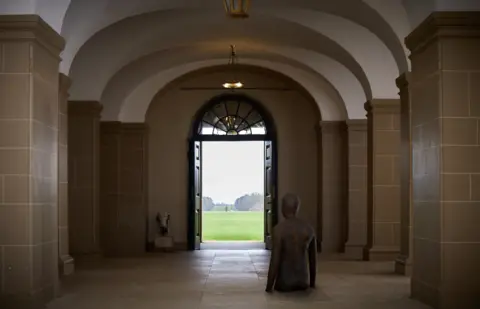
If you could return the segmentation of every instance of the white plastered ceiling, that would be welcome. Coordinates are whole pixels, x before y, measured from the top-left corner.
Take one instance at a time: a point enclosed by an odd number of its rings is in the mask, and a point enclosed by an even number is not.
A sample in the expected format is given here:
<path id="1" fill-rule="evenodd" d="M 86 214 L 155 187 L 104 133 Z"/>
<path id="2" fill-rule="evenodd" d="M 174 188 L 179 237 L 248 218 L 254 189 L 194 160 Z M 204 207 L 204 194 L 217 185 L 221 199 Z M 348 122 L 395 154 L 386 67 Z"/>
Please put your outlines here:
<path id="1" fill-rule="evenodd" d="M 319 79 L 325 79 L 340 93 L 341 101 L 336 98 L 328 98 L 340 106 L 335 109 L 322 107 L 326 91 L 308 89 L 316 99 L 324 120 L 336 120 L 340 117 L 365 118 L 363 104 L 369 98 L 395 98 L 399 96 L 395 84 L 395 78 L 408 67 L 402 44 L 397 38 L 398 46 L 388 47 L 368 29 L 344 18 L 325 13 L 293 8 L 287 11 L 281 7 L 269 10 L 260 8 L 248 20 L 231 20 L 225 17 L 221 10 L 187 9 L 177 9 L 158 11 L 123 20 L 97 33 L 86 42 L 78 52 L 69 72 L 74 82 L 71 91 L 71 100 L 100 100 L 104 106 L 103 119 L 113 120 L 122 115 L 122 121 L 139 121 L 138 112 L 129 116 L 123 110 L 130 95 L 137 87 L 167 69 L 189 63 L 222 58 L 229 55 L 228 44 L 235 44 L 241 59 L 248 58 L 251 65 L 253 61 L 266 61 L 271 64 L 269 68 L 274 70 L 282 64 L 283 74 L 292 76 L 291 68 L 306 71 L 295 79 L 306 88 L 306 83 L 318 89 L 322 83 L 314 83 Z M 152 59 L 151 54 L 161 54 L 149 65 L 142 65 L 140 59 L 145 58 Z M 400 50 L 401 57 L 395 57 L 391 49 Z M 347 116 L 339 112 L 346 109 Z M 152 72 L 153 67 L 157 68 L 157 72 Z M 323 34 L 318 29 L 324 29 Z"/>
<path id="2" fill-rule="evenodd" d="M 140 121 L 153 95 L 174 79 L 193 70 L 219 64 L 226 59 L 229 44 L 237 44 L 239 53 L 245 64 L 261 66 L 292 77 L 313 95 L 320 109 L 324 120 L 335 120 L 345 118 L 364 118 L 363 103 L 369 98 L 398 98 L 394 79 L 409 68 L 407 53 L 403 41 L 404 37 L 433 10 L 474 10 L 480 8 L 480 0 L 344 0 L 329 1 L 307 0 L 252 0 L 251 18 L 244 20 L 230 20 L 224 16 L 222 0 L 3 0 L 0 4 L 0 14 L 38 14 L 66 39 L 66 47 L 62 55 L 61 71 L 72 77 L 71 100 L 97 100 L 104 104 L 104 118 L 109 120 Z"/>
<path id="3" fill-rule="evenodd" d="M 314 54 L 315 63 L 312 68 L 308 67 L 291 57 L 292 54 L 298 55 L 309 54 L 309 51 L 288 50 L 281 52 L 272 52 L 252 43 L 236 45 L 242 52 L 240 59 L 241 64 L 266 63 L 271 64 L 265 67 L 291 77 L 307 89 L 317 102 L 326 95 L 320 94 L 328 91 L 326 83 L 318 80 L 323 80 L 322 76 L 330 82 L 329 88 L 333 87 L 341 94 L 334 99 L 344 107 L 344 102 L 354 102 L 358 100 L 365 102 L 369 88 L 364 89 L 359 81 L 349 70 L 339 63 L 321 54 Z M 110 120 L 115 119 L 121 111 L 123 99 L 129 96 L 140 84 L 157 75 L 164 76 L 179 77 L 178 74 L 164 74 L 166 70 L 171 70 L 193 62 L 201 61 L 205 64 L 208 60 L 223 59 L 219 64 L 226 64 L 228 60 L 224 44 L 207 43 L 203 45 L 180 47 L 150 54 L 137 60 L 122 68 L 109 82 L 105 87 L 98 87 L 104 89 L 101 101 L 105 107 L 103 117 Z M 330 120 L 345 119 L 345 113 L 340 111 L 345 108 L 340 106 L 335 109 L 324 107 L 331 112 L 324 111 L 322 115 L 329 115 Z M 174 79 L 166 80 L 166 84 Z M 135 116 L 136 121 L 141 119 Z M 364 112 L 362 107 L 360 114 Z M 323 105 L 328 103 L 323 101 Z M 189 59 L 188 63 L 185 59 Z"/>
<path id="4" fill-rule="evenodd" d="M 183 64 L 179 66 L 175 66 L 169 69 L 162 70 L 161 73 L 157 73 L 148 78 L 144 79 L 142 83 L 136 86 L 131 90 L 123 101 L 123 106 L 108 103 L 114 103 L 115 91 L 108 92 L 112 96 L 104 98 L 105 105 L 111 108 L 104 111 L 105 120 L 117 119 L 123 122 L 143 122 L 150 103 L 158 91 L 169 84 L 172 81 L 188 73 L 208 67 L 225 65 L 227 59 L 211 59 Z M 346 113 L 344 101 L 335 88 L 327 81 L 311 71 L 299 69 L 298 67 L 269 60 L 263 60 L 247 58 L 242 58 L 242 63 L 267 69 L 274 71 L 289 77 L 296 81 L 302 81 L 301 86 L 303 86 L 317 102 L 323 102 L 319 107 L 321 115 L 328 115 L 329 120 L 339 120 L 346 119 Z M 111 84 L 111 89 L 114 89 L 117 85 Z M 359 85 L 359 94 L 362 95 L 361 89 Z M 260 86 L 258 85 L 245 85 L 248 86 Z"/>

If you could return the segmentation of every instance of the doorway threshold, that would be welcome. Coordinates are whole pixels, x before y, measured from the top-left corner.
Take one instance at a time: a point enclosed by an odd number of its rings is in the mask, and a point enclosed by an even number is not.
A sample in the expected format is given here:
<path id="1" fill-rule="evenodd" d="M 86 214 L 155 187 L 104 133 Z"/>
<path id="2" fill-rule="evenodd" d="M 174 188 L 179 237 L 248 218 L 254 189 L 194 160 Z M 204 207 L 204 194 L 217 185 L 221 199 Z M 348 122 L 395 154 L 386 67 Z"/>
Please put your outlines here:
<path id="1" fill-rule="evenodd" d="M 254 250 L 265 249 L 265 243 L 257 241 L 206 241 L 201 243 L 200 250 Z"/>

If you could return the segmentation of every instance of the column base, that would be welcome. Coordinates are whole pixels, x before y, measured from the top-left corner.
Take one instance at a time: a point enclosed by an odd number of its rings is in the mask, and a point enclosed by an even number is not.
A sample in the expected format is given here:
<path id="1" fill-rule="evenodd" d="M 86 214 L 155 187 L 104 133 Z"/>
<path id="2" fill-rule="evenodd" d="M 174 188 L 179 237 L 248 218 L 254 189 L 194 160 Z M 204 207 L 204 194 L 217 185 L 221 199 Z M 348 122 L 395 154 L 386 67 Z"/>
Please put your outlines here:
<path id="1" fill-rule="evenodd" d="M 399 254 L 399 249 L 395 247 L 374 247 L 370 248 L 364 248 L 363 255 L 364 260 L 369 261 L 395 261 L 397 257 Z"/>
<path id="2" fill-rule="evenodd" d="M 49 287 L 34 293 L 28 293 L 5 295 L 0 295 L 0 308 L 5 309 L 44 309 L 46 304 L 51 301 L 55 298 L 55 290 L 53 286 Z"/>
<path id="3" fill-rule="evenodd" d="M 356 260 L 362 260 L 364 259 L 364 255 L 363 253 L 365 245 L 348 244 L 348 242 L 345 246 L 345 257 L 349 259 Z"/>
<path id="4" fill-rule="evenodd" d="M 476 309 L 480 308 L 480 295 L 479 290 L 476 285 L 472 288 L 468 288 L 456 286 L 450 289 L 445 285 L 441 288 L 430 285 L 416 279 L 412 278 L 411 283 L 411 297 L 434 308 L 443 309 Z M 455 281 L 453 284 L 458 285 Z"/>
<path id="5" fill-rule="evenodd" d="M 412 278 L 411 283 L 411 297 L 417 300 L 434 308 L 439 308 L 440 302 L 440 293 L 438 289 L 428 285 L 418 280 Z"/>
<path id="6" fill-rule="evenodd" d="M 398 274 L 408 276 L 410 277 L 412 274 L 412 263 L 411 259 L 407 256 L 403 255 L 399 255 L 395 261 L 395 272 Z"/>
<path id="7" fill-rule="evenodd" d="M 187 251 L 188 249 L 188 244 L 185 242 L 175 242 L 174 247 L 175 250 L 178 251 Z"/>
<path id="8" fill-rule="evenodd" d="M 73 274 L 75 270 L 74 258 L 69 255 L 64 255 L 60 257 L 59 266 L 59 274 L 62 276 L 67 276 Z"/>

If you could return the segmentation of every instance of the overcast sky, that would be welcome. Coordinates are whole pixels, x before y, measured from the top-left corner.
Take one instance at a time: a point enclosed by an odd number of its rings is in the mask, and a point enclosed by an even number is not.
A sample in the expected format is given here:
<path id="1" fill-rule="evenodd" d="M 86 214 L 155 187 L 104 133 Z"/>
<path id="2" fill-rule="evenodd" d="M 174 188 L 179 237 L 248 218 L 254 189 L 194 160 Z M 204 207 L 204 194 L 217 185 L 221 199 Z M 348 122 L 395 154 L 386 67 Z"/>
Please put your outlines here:
<path id="1" fill-rule="evenodd" d="M 235 199 L 245 194 L 256 192 L 263 194 L 264 186 L 264 141 L 250 141 L 248 142 L 202 142 L 202 148 L 203 196 L 208 196 L 212 198 L 215 203 L 223 202 L 233 204 Z"/>

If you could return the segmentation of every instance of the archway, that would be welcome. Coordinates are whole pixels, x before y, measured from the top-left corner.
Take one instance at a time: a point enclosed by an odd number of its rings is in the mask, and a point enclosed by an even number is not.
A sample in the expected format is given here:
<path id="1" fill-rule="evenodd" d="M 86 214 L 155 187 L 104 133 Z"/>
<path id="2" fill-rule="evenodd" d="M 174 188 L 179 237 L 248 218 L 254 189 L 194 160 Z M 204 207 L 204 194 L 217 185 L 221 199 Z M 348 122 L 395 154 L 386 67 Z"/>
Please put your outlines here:
<path id="1" fill-rule="evenodd" d="M 208 101 L 197 113 L 194 119 L 190 137 L 189 158 L 189 184 L 188 237 L 188 250 L 199 250 L 202 239 L 202 143 L 209 142 L 261 141 L 264 145 L 264 240 L 266 249 L 270 249 L 272 230 L 277 221 L 277 169 L 276 132 L 274 123 L 272 118 L 259 102 L 243 94 L 231 93 L 217 96 Z"/>

